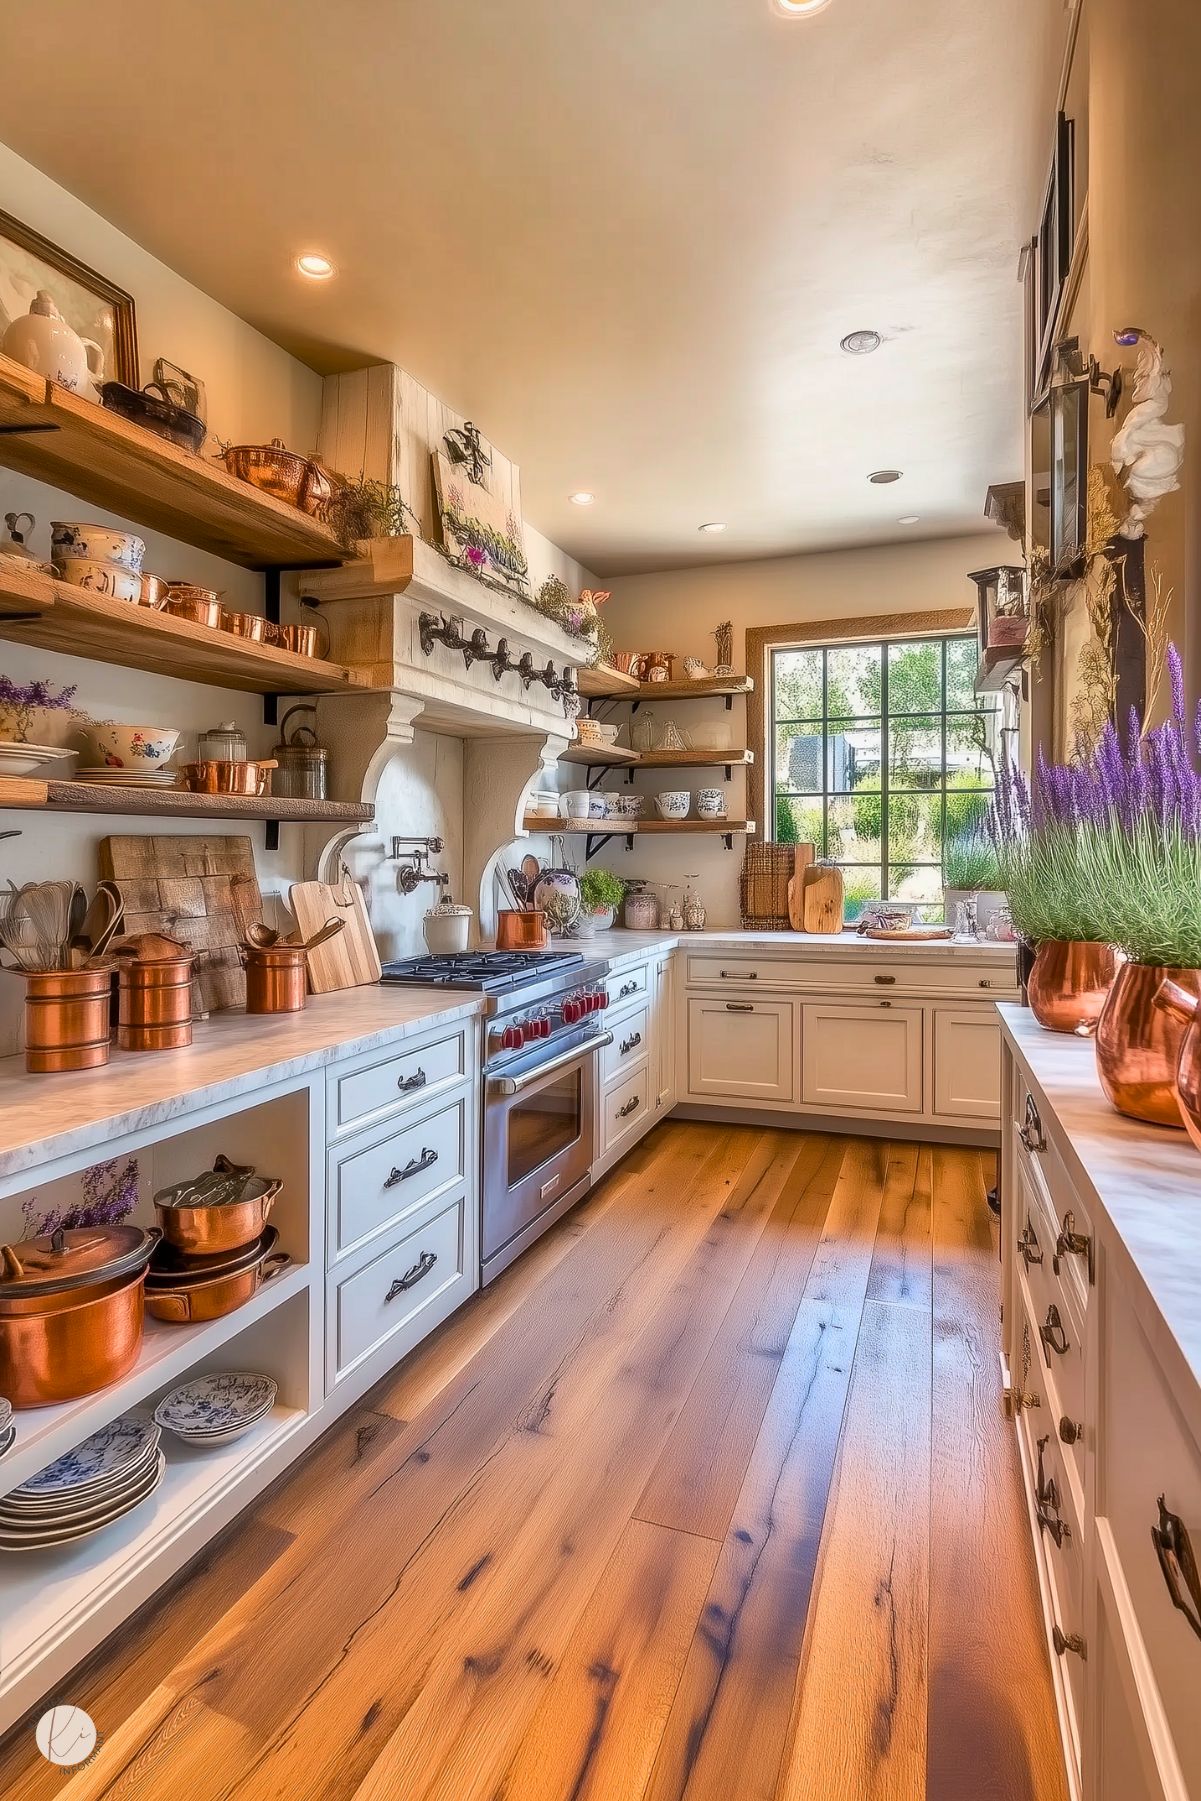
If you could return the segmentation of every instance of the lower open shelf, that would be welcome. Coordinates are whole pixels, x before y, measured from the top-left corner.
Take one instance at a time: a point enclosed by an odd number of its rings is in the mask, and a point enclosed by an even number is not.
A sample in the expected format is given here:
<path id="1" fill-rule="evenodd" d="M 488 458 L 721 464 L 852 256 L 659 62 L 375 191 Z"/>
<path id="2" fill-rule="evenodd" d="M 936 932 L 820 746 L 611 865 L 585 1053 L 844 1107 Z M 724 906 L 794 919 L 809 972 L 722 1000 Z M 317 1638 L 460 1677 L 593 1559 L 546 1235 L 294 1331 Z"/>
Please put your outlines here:
<path id="1" fill-rule="evenodd" d="M 0 808 L 183 818 L 286 822 L 371 823 L 375 808 L 360 803 L 295 799 L 268 795 L 252 796 L 194 793 L 180 789 L 12 777 L 0 777 Z"/>

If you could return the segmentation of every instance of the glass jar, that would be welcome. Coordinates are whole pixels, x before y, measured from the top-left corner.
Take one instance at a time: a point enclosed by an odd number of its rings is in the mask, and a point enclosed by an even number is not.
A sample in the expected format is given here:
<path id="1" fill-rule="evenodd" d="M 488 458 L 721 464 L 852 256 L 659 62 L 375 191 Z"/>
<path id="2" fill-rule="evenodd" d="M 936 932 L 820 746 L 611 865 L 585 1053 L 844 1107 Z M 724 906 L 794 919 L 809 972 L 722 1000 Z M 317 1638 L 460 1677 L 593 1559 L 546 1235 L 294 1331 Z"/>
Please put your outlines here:
<path id="1" fill-rule="evenodd" d="M 245 762 L 248 756 L 247 735 L 231 720 L 199 733 L 198 742 L 198 761 Z"/>

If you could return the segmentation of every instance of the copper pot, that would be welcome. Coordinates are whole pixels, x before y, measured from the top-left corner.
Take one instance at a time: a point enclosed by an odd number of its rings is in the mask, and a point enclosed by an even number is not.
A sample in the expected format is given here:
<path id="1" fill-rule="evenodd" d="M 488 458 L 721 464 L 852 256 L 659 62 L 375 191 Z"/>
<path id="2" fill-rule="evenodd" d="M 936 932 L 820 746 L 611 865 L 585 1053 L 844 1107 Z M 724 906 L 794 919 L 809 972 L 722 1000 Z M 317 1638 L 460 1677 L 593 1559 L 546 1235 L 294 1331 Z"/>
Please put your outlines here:
<path id="1" fill-rule="evenodd" d="M 117 1043 L 121 1049 L 138 1052 L 184 1047 L 192 1042 L 191 980 L 193 956 L 189 953 L 156 960 L 122 960 L 119 970 Z"/>
<path id="2" fill-rule="evenodd" d="M 1176 1094 L 1176 1076 L 1185 1033 L 1185 1023 L 1173 1012 L 1154 1003 L 1164 981 L 1168 979 L 1188 995 L 1201 996 L 1200 970 L 1143 965 L 1128 962 L 1119 969 L 1100 1017 L 1096 1039 L 1098 1076 L 1109 1101 L 1122 1113 L 1149 1123 L 1183 1129 L 1185 1123 Z"/>
<path id="3" fill-rule="evenodd" d="M 1201 1151 L 1201 1001 L 1196 994 L 1185 989 L 1173 980 L 1165 979 L 1156 993 L 1155 1004 L 1182 1024 L 1183 1032 L 1177 1064 L 1175 1084 L 1176 1097 L 1187 1130 L 1194 1145 Z"/>
<path id="4" fill-rule="evenodd" d="M 221 627 L 222 609 L 217 592 L 183 584 L 169 584 L 165 607 L 169 614 L 189 620 L 194 623 L 213 628 Z"/>
<path id="5" fill-rule="evenodd" d="M 158 1279 L 152 1274 L 146 1287 L 145 1306 L 153 1317 L 171 1323 L 193 1323 L 222 1317 L 249 1301 L 260 1287 L 290 1264 L 290 1256 L 273 1250 L 279 1236 L 275 1228 L 267 1228 L 252 1261 L 233 1271 L 219 1270 L 213 1273 L 203 1269 Z"/>
<path id="6" fill-rule="evenodd" d="M 328 629 L 323 619 L 319 624 L 284 624 L 277 628 L 282 647 L 296 654 L 312 658 L 326 655 L 329 647 Z"/>
<path id="7" fill-rule="evenodd" d="M 182 764 L 178 771 L 183 787 L 192 792 L 201 793 L 241 795 L 257 797 L 270 791 L 270 771 L 277 767 L 274 759 L 246 759 L 230 761 L 211 759 Z"/>
<path id="8" fill-rule="evenodd" d="M 1039 945 L 1026 983 L 1029 1005 L 1039 1025 L 1054 1032 L 1075 1033 L 1082 1027 L 1096 1028 L 1117 968 L 1117 956 L 1112 946 L 1080 941 L 1045 941 Z"/>
<path id="9" fill-rule="evenodd" d="M 307 953 L 304 945 L 277 944 L 270 946 L 243 945 L 242 958 L 246 973 L 246 1010 L 249 1015 L 299 1011 L 305 1007 L 307 998 Z"/>
<path id="10" fill-rule="evenodd" d="M 520 909 L 503 909 L 498 912 L 496 948 L 500 950 L 513 950 L 544 949 L 547 944 L 547 934 L 544 911 L 536 908 Z"/>
<path id="11" fill-rule="evenodd" d="M 288 450 L 277 437 L 268 445 L 245 445 L 229 446 L 220 454 L 229 473 L 315 517 L 323 513 L 333 493 L 333 483 L 319 462 Z"/>
<path id="12" fill-rule="evenodd" d="M 235 1199 L 216 1203 L 174 1204 L 155 1198 L 155 1210 L 163 1232 L 164 1242 L 177 1251 L 193 1257 L 209 1257 L 225 1251 L 238 1250 L 262 1238 L 274 1203 L 283 1186 L 282 1181 L 256 1177 L 251 1171 L 245 1178 L 241 1195 Z"/>
<path id="13" fill-rule="evenodd" d="M 158 610 L 164 608 L 169 595 L 170 585 L 165 579 L 144 571 L 140 578 L 141 584 L 139 604 Z"/>
<path id="14" fill-rule="evenodd" d="M 77 970 L 31 973 L 26 976 L 25 1015 L 25 1068 L 34 1074 L 94 1068 L 109 1062 L 112 964 L 96 967 Z"/>
<path id="15" fill-rule="evenodd" d="M 16 1408 L 51 1405 L 88 1395 L 122 1378 L 137 1360 L 143 1334 L 143 1289 L 147 1263 L 160 1237 L 158 1230 L 119 1226 L 79 1228 L 0 1247 L 0 1389 Z"/>
<path id="16" fill-rule="evenodd" d="M 263 615 L 233 610 L 224 610 L 222 616 L 223 628 L 236 635 L 255 642 L 274 644 L 278 642 L 278 627 Z"/>

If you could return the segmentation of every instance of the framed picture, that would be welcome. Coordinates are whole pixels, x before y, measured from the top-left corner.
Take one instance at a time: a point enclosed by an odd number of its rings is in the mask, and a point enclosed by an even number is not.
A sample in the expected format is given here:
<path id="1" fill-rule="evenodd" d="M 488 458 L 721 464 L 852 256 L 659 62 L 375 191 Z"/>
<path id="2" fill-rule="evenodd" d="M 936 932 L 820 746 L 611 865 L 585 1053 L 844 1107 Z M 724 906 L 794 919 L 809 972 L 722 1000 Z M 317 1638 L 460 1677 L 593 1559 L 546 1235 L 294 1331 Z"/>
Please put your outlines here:
<path id="1" fill-rule="evenodd" d="M 445 552 L 452 561 L 526 599 L 530 591 L 528 568 L 524 552 L 522 522 L 508 511 L 507 503 L 482 484 L 473 484 L 463 466 L 453 466 L 442 451 L 433 451 L 434 482 Z"/>
<path id="2" fill-rule="evenodd" d="M 1061 112 L 1057 118 L 1055 151 L 1045 193 L 1038 231 L 1027 259 L 1026 272 L 1033 315 L 1033 382 L 1029 401 L 1032 408 L 1044 394 L 1049 377 L 1061 298 L 1068 274 L 1073 250 L 1073 189 L 1074 123 Z"/>
<path id="3" fill-rule="evenodd" d="M 1089 383 L 1087 377 L 1052 386 L 1048 398 L 1049 458 L 1050 471 L 1049 556 L 1052 571 L 1069 576 L 1078 571 L 1085 545 L 1087 517 L 1087 462 Z"/>
<path id="4" fill-rule="evenodd" d="M 139 382 L 134 301 L 128 293 L 6 212 L 0 211 L 0 341 L 14 319 L 27 314 L 39 290 L 48 291 L 63 318 L 80 337 L 97 343 L 103 354 L 104 379 L 114 379 L 136 388 Z"/>

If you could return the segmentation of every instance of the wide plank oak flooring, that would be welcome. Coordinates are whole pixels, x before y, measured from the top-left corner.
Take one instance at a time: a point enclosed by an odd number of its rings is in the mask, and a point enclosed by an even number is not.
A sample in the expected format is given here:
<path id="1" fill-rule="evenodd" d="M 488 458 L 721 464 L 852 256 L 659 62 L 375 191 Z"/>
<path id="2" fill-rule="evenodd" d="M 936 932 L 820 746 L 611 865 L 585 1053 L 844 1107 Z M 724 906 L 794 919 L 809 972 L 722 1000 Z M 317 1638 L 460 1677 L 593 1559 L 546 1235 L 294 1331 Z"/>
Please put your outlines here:
<path id="1" fill-rule="evenodd" d="M 0 1791 L 15 1801 L 56 1794 L 152 1801 L 806 1801 L 1067 1801 L 1012 1434 L 1000 1419 L 996 1240 L 984 1200 L 993 1160 L 982 1152 L 744 1126 L 671 1122 L 655 1130 L 588 1199 L 336 1424 L 303 1460 L 67 1682 L 58 1696 L 90 1709 L 104 1740 L 94 1763 L 66 1780 L 37 1756 L 27 1724 L 0 1751 Z"/>

